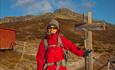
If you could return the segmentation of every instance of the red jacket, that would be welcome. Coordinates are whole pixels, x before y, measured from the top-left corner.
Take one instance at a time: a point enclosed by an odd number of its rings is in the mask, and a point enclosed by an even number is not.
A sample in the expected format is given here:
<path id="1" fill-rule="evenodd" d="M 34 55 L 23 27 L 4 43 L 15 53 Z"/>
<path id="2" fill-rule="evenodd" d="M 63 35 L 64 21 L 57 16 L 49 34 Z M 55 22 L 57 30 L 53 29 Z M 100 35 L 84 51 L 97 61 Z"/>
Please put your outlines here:
<path id="1" fill-rule="evenodd" d="M 47 40 L 49 45 L 47 52 L 46 59 L 47 57 L 46 61 L 47 59 L 47 62 L 57 62 L 64 59 L 64 52 L 62 48 L 62 47 L 57 46 L 53 47 L 50 47 L 50 45 L 57 44 L 58 43 L 58 39 L 57 38 L 59 34 L 60 33 L 57 33 L 49 36 L 47 36 Z M 60 37 L 62 41 L 62 43 L 65 49 L 70 51 L 74 53 L 79 56 L 83 56 L 84 55 L 84 51 L 83 50 L 79 50 L 78 47 L 69 40 L 62 35 L 60 35 Z M 43 70 L 44 60 L 45 49 L 44 44 L 44 40 L 41 40 L 38 51 L 36 58 L 37 60 L 37 66 L 38 64 L 37 69 L 38 70 Z M 67 70 L 63 68 L 63 67 L 59 70 L 65 70 Z M 49 66 L 49 69 L 46 70 L 53 70 L 55 69 L 51 69 Z"/>

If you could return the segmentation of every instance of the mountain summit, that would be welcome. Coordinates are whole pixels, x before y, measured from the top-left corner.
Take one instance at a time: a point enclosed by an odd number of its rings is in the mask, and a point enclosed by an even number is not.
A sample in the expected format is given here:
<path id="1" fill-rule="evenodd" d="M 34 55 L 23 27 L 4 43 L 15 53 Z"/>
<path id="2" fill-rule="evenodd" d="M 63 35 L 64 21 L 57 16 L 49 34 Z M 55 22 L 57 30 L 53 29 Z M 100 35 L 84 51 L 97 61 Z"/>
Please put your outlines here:
<path id="1" fill-rule="evenodd" d="M 76 20 L 81 21 L 82 17 L 82 14 L 76 13 L 69 9 L 65 8 L 60 8 L 62 9 L 58 9 L 53 13 L 55 14 L 57 18 L 61 18 L 64 19 L 62 18 L 67 19 L 72 19 Z"/>

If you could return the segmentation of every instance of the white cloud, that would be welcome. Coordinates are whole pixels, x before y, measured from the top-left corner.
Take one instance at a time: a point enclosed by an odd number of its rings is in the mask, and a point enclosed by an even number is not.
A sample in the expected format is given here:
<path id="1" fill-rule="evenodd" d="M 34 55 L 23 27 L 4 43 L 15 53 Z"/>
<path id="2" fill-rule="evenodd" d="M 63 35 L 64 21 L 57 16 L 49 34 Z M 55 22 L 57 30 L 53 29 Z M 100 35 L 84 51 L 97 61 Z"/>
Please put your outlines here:
<path id="1" fill-rule="evenodd" d="M 73 0 L 16 0 L 15 7 L 13 8 L 17 8 L 17 7 L 22 9 L 25 13 L 26 14 L 36 14 L 41 13 L 52 12 L 55 10 L 53 9 L 62 8 L 68 8 L 72 10 L 75 10 L 76 9 L 78 5 L 75 3 L 73 3 Z"/>
<path id="2" fill-rule="evenodd" d="M 42 0 L 44 1 L 34 3 L 32 6 L 27 9 L 27 14 L 32 14 L 41 13 L 52 12 L 53 7 L 51 6 L 50 2 L 46 1 L 48 0 Z"/>
<path id="3" fill-rule="evenodd" d="M 24 8 L 25 12 L 25 14 L 36 14 L 41 13 L 52 12 L 53 7 L 52 7 L 51 3 L 47 0 L 17 0 L 15 4 L 15 7 L 20 7 Z M 26 7 L 26 8 L 25 9 L 25 7 Z"/>
<path id="4" fill-rule="evenodd" d="M 34 0 L 16 0 L 16 2 L 15 6 L 21 6 L 30 5 L 34 3 Z"/>

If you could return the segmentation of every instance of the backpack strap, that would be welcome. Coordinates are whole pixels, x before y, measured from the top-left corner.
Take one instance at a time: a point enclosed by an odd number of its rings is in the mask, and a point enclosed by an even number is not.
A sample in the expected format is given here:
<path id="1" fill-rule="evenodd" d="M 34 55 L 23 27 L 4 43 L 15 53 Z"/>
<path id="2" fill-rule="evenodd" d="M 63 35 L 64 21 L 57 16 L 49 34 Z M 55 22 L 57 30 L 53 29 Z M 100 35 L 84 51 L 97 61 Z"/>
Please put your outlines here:
<path id="1" fill-rule="evenodd" d="M 48 44 L 46 36 L 44 39 L 44 46 L 45 50 L 44 57 L 44 63 L 43 70 L 46 70 L 47 66 L 46 64 L 47 62 L 47 57 L 46 59 L 47 55 L 47 52 Z"/>
<path id="2" fill-rule="evenodd" d="M 44 39 L 44 45 L 46 51 L 48 47 L 48 44 L 47 39 Z"/>
<path id="3" fill-rule="evenodd" d="M 59 34 L 58 37 L 58 42 L 57 46 L 63 46 L 62 41 L 60 37 L 61 34 Z"/>

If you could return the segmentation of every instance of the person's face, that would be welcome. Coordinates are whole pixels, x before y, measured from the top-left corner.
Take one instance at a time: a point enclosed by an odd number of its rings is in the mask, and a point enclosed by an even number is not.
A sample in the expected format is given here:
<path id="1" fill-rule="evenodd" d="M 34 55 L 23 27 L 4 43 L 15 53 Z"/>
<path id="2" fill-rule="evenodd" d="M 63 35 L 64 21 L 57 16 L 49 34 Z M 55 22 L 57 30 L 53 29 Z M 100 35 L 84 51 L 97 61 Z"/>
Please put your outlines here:
<path id="1" fill-rule="evenodd" d="M 57 27 L 53 26 L 49 26 L 51 27 L 48 27 L 48 33 L 53 34 L 55 34 L 57 31 Z"/>

